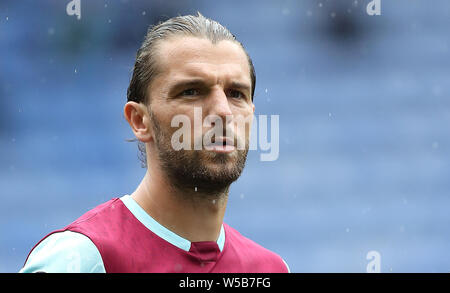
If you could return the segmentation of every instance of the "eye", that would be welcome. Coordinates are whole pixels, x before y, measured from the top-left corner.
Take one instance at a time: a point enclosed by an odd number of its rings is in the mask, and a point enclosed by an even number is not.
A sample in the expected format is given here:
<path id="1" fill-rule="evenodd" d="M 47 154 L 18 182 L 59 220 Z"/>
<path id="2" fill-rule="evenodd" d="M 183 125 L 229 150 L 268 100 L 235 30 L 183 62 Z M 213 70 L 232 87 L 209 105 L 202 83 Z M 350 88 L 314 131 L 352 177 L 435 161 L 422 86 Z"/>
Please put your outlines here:
<path id="1" fill-rule="evenodd" d="M 199 94 L 199 91 L 196 89 L 189 89 L 182 91 L 180 95 L 183 96 L 194 96 Z"/>
<path id="2" fill-rule="evenodd" d="M 245 98 L 245 95 L 241 92 L 237 90 L 229 90 L 228 92 L 228 96 L 229 96 L 233 98 L 241 99 Z"/>

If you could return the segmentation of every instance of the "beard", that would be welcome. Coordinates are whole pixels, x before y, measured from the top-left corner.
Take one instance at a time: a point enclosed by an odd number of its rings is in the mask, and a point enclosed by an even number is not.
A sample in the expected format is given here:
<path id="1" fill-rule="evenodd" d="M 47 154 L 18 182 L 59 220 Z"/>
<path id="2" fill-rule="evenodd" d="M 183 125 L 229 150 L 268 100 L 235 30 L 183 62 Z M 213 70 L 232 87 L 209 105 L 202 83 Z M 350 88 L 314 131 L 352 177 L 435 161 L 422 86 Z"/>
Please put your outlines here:
<path id="1" fill-rule="evenodd" d="M 232 153 L 218 153 L 205 150 L 183 150 L 174 150 L 171 143 L 171 136 L 169 132 L 162 129 L 154 114 L 150 111 L 150 117 L 154 127 L 155 137 L 155 143 L 158 150 L 158 156 L 161 168 L 168 178 L 170 183 L 177 189 L 181 191 L 190 191 L 185 194 L 191 194 L 192 191 L 196 191 L 199 195 L 209 198 L 216 198 L 222 194 L 226 194 L 230 185 L 239 178 L 244 168 L 249 148 L 249 140 L 246 138 L 245 149 L 241 150 L 237 149 Z M 232 137 L 234 141 L 236 146 L 236 138 Z M 203 139 L 203 136 L 197 139 Z"/>

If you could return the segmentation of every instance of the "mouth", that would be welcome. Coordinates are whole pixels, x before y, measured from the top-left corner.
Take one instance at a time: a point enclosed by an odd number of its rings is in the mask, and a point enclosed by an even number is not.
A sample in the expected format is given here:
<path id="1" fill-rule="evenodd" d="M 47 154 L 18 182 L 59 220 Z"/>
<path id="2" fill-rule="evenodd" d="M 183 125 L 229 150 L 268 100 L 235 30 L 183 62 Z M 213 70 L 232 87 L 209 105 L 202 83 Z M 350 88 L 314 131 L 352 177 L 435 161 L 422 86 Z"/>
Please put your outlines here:
<path id="1" fill-rule="evenodd" d="M 207 145 L 205 145 L 205 149 L 209 151 L 213 151 L 219 153 L 230 153 L 235 150 L 234 141 L 232 138 L 226 137 L 218 137 L 218 138 L 214 140 L 211 144 Z"/>

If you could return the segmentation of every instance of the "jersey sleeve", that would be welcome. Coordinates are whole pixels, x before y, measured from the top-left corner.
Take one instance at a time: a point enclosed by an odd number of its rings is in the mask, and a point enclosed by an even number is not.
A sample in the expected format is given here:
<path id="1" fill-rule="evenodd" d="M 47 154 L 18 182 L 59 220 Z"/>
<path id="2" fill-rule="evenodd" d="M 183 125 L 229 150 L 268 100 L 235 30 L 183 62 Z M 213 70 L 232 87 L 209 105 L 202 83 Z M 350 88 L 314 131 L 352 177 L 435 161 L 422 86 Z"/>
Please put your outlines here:
<path id="1" fill-rule="evenodd" d="M 100 253 L 97 248 L 91 240 L 83 234 L 70 231 L 56 232 L 47 237 L 36 246 L 30 254 L 24 266 L 18 273 L 34 273 L 38 272 L 55 273 L 106 273 Z"/>

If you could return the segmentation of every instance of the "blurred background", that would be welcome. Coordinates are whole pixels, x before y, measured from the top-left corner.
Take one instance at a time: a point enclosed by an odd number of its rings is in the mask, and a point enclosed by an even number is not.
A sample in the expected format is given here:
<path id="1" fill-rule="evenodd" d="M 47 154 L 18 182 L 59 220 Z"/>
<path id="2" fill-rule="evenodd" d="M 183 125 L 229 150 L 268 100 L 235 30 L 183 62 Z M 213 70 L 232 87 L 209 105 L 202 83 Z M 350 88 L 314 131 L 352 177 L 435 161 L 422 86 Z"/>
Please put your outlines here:
<path id="1" fill-rule="evenodd" d="M 137 143 L 125 141 L 134 137 L 122 113 L 135 56 L 148 26 L 177 15 L 200 13 L 222 23 L 243 43 L 253 60 L 257 75 L 255 98 L 256 114 L 280 115 L 280 158 L 271 162 L 260 162 L 261 151 L 250 151 L 245 172 L 231 188 L 225 221 L 246 236 L 281 255 L 288 263 L 292 272 L 366 272 L 370 260 L 366 259 L 369 250 L 379 252 L 381 272 L 450 272 L 450 2 L 445 0 L 381 0 L 381 15 L 369 16 L 365 10 L 370 0 L 238 1 L 125 1 L 81 1 L 81 19 L 66 13 L 67 0 L 29 1 L 0 0 L 0 272 L 18 272 L 34 244 L 51 231 L 65 226 L 90 209 L 112 198 L 133 192 L 146 172 L 139 163 Z"/>

